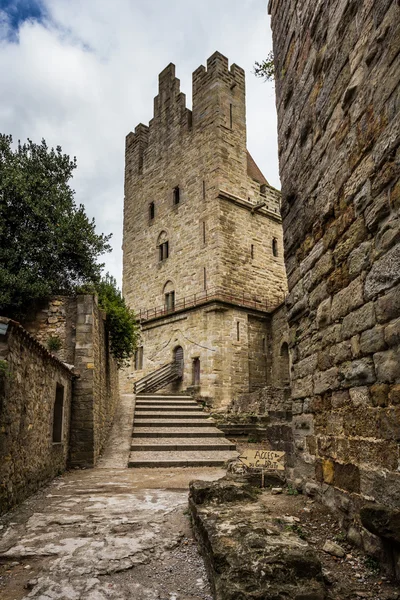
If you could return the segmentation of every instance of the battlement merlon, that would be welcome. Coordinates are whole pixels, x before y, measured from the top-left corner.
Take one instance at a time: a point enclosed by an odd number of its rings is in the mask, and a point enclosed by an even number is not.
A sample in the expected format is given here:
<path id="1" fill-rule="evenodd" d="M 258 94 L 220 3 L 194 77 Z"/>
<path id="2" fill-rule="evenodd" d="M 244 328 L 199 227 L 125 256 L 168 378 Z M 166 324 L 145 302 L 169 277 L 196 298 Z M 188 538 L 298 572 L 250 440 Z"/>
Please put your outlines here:
<path id="1" fill-rule="evenodd" d="M 242 153 L 245 153 L 246 137 L 245 112 L 245 71 L 236 64 L 229 65 L 228 58 L 216 51 L 207 61 L 207 67 L 201 66 L 195 70 L 192 77 L 193 93 L 193 110 L 186 109 L 186 95 L 180 91 L 180 80 L 175 76 L 176 66 L 171 62 L 159 75 L 158 81 L 159 87 L 158 94 L 154 99 L 154 115 L 147 126 L 139 124 L 134 133 L 128 133 L 126 147 L 127 151 L 126 155 L 131 167 L 131 172 L 140 174 L 148 159 L 149 153 L 162 153 L 176 140 L 187 133 L 211 127 L 216 131 L 219 125 L 232 130 L 232 121 L 237 132 L 239 131 L 242 138 Z"/>
<path id="2" fill-rule="evenodd" d="M 149 139 L 149 127 L 141 123 L 135 127 L 135 132 L 131 132 L 126 136 L 125 151 L 125 158 L 126 166 L 136 170 L 136 174 L 141 173 L 143 166 L 143 160 L 145 149 L 147 148 Z"/>

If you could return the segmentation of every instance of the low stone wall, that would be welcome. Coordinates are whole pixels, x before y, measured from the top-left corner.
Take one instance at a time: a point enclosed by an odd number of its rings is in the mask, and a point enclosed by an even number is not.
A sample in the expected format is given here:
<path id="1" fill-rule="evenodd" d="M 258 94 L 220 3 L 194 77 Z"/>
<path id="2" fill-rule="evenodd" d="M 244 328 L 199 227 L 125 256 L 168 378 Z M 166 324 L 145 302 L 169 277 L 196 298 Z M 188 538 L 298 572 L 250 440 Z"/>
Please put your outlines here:
<path id="1" fill-rule="evenodd" d="M 0 318 L 0 326 L 7 327 L 6 333 L 0 336 L 0 513 L 4 512 L 34 492 L 42 485 L 65 470 L 68 458 L 71 408 L 71 396 L 73 372 L 47 351 L 45 347 L 36 340 L 18 324 L 5 318 Z M 61 393 L 62 399 L 60 430 L 54 433 L 55 402 Z"/>
<path id="2" fill-rule="evenodd" d="M 80 377 L 74 383 L 71 423 L 70 458 L 71 465 L 90 467 L 94 465 L 103 447 L 113 420 L 116 406 L 119 398 L 118 381 L 118 369 L 109 349 L 109 338 L 105 320 L 107 315 L 99 308 L 96 296 L 88 294 L 71 297 L 57 296 L 48 300 L 40 309 L 24 326 L 46 346 L 51 338 L 57 337 L 60 343 L 60 349 L 55 352 L 56 357 L 74 366 Z"/>

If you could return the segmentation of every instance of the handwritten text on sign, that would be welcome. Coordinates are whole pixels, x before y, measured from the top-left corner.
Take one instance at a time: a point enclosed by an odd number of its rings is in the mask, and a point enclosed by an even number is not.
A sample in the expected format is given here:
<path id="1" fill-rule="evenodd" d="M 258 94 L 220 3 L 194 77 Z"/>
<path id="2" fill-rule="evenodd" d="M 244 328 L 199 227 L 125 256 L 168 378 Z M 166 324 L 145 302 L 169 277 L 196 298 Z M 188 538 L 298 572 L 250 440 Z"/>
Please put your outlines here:
<path id="1" fill-rule="evenodd" d="M 279 451 L 247 449 L 238 459 L 249 468 L 259 468 L 267 470 L 283 470 L 285 469 L 284 465 L 285 453 L 284 451 Z"/>

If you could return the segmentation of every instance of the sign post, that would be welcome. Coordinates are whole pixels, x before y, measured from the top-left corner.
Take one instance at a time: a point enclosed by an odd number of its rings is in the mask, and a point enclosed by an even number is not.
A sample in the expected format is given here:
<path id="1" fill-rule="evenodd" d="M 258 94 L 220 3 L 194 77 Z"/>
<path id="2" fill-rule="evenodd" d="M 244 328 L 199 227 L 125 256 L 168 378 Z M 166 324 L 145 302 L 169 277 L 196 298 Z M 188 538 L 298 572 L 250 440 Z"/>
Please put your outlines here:
<path id="1" fill-rule="evenodd" d="M 264 488 L 264 479 L 265 471 L 285 471 L 285 451 L 279 451 L 259 449 L 247 449 L 239 459 L 248 469 L 261 469 L 261 487 Z"/>

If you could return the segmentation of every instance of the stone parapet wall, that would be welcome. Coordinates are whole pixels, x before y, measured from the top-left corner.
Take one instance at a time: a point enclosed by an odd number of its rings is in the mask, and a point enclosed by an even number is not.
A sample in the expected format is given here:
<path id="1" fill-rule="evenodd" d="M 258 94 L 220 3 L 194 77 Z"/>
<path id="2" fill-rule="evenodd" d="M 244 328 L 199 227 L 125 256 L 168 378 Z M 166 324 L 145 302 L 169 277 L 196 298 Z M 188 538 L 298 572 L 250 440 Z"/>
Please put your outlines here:
<path id="1" fill-rule="evenodd" d="M 79 295 L 77 299 L 77 310 L 75 360 L 75 366 L 80 376 L 74 387 L 71 427 L 72 427 L 70 460 L 72 465 L 89 467 L 94 465 L 102 449 L 110 427 L 113 421 L 115 409 L 119 399 L 118 376 L 117 366 L 110 353 L 108 335 L 105 325 L 105 313 L 99 309 L 96 296 L 88 295 Z"/>
<path id="2" fill-rule="evenodd" d="M 7 326 L 6 335 L 0 335 L 0 513 L 4 512 L 34 492 L 42 485 L 64 471 L 67 463 L 69 447 L 72 384 L 73 372 L 48 352 L 46 348 L 15 322 L 0 317 L 0 325 Z M 62 442 L 53 443 L 53 416 L 57 385 L 63 387 L 64 401 L 62 420 Z"/>
<path id="3" fill-rule="evenodd" d="M 60 360 L 69 364 L 74 364 L 75 352 L 76 297 L 59 296 L 55 296 L 44 302 L 31 318 L 24 321 L 23 326 L 28 331 L 46 347 L 48 347 L 50 338 L 56 338 L 60 344 L 60 349 L 54 353 Z"/>
<path id="4" fill-rule="evenodd" d="M 294 473 L 320 483 L 323 499 L 341 512 L 345 524 L 357 518 L 357 510 L 368 498 L 392 508 L 398 506 L 400 491 L 399 454 L 400 428 L 400 300 L 400 165 L 399 152 L 400 130 L 399 106 L 400 98 L 400 3 L 387 0 L 332 0 L 318 3 L 293 0 L 272 0 L 269 5 L 272 17 L 276 79 L 276 93 L 286 269 L 289 283 L 288 312 L 292 366 L 293 417 L 297 459 Z"/>

